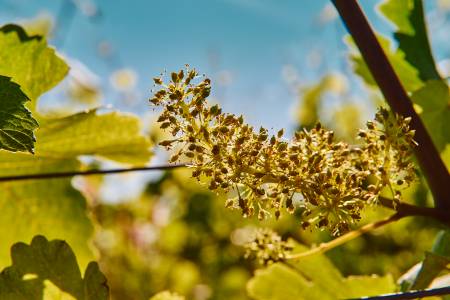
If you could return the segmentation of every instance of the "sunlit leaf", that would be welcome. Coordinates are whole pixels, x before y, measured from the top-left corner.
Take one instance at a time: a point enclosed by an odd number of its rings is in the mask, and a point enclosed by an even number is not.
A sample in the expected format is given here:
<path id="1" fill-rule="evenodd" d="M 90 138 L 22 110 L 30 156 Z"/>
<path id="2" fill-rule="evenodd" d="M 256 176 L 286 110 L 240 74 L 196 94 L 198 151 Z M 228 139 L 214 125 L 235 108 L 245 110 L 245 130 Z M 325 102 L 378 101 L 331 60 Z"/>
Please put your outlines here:
<path id="1" fill-rule="evenodd" d="M 257 270 L 254 277 L 248 283 L 247 288 L 249 295 L 256 299 L 263 300 L 306 299 L 342 299 L 356 297 L 369 296 L 392 292 L 395 290 L 395 285 L 391 276 L 377 277 L 379 276 L 352 276 L 344 278 L 333 264 L 322 254 L 302 258 L 298 262 L 286 264 L 278 263 L 272 265 L 264 269 Z M 296 251 L 305 251 L 306 247 L 298 245 Z"/>
<path id="2" fill-rule="evenodd" d="M 29 36 L 20 26 L 9 24 L 0 28 L 0 74 L 12 78 L 14 82 L 18 83 L 23 91 L 32 101 L 32 107 L 35 107 L 37 98 L 42 94 L 52 88 L 65 77 L 68 71 L 68 66 L 61 58 L 57 56 L 54 50 L 48 46 L 44 38 L 37 36 Z"/>
<path id="3" fill-rule="evenodd" d="M 42 234 L 51 239 L 64 239 L 71 245 L 78 257 L 79 262 L 82 267 L 86 266 L 87 262 L 94 259 L 92 249 L 88 246 L 93 233 L 93 227 L 87 214 L 85 198 L 72 187 L 70 179 L 50 179 L 48 180 L 32 180 L 1 183 L 0 196 L 0 210 L 2 214 L 0 221 L 0 234 L 1 238 L 0 257 L 0 268 L 9 265 L 9 247 L 16 242 L 31 240 L 36 234 Z M 2 176 L 13 175 L 71 171 L 79 169 L 80 165 L 75 158 L 63 160 L 37 157 L 29 154 L 9 153 L 2 152 L 0 156 L 0 171 Z"/>
<path id="4" fill-rule="evenodd" d="M 415 29 L 409 18 L 411 12 L 414 7 L 414 0 L 384 0 L 379 6 L 380 11 L 387 19 L 393 23 L 396 27 L 397 32 L 401 32 L 405 34 L 415 34 Z"/>
<path id="5" fill-rule="evenodd" d="M 132 116 L 113 113 L 97 115 L 95 111 L 90 111 L 65 118 L 46 121 L 37 132 L 36 155 L 5 153 L 0 153 L 0 176 L 71 171 L 76 171 L 80 169 L 80 164 L 76 158 L 80 155 L 100 155 L 120 162 L 135 163 L 146 163 L 150 156 L 148 139 L 139 133 L 139 120 Z M 82 266 L 93 259 L 93 253 L 89 246 L 93 231 L 92 225 L 86 210 L 86 202 L 83 196 L 72 187 L 70 179 L 49 179 L 45 180 L 32 180 L 1 183 L 2 187 L 0 191 L 0 207 L 3 216 L 0 220 L 0 235 L 5 245 L 11 245 L 18 240 L 28 240 L 37 234 L 43 234 L 50 238 L 64 239 L 68 241 L 77 255 Z M 8 264 L 8 249 L 3 246 L 0 250 L 0 267 Z"/>
<path id="6" fill-rule="evenodd" d="M 424 81 L 432 79 L 440 79 L 431 50 L 428 38 L 422 0 L 385 0 L 380 6 L 380 10 L 385 17 L 395 25 L 396 31 L 394 35 L 399 44 L 399 48 L 404 54 L 407 61 L 419 71 L 419 77 Z"/>
<path id="7" fill-rule="evenodd" d="M 377 37 L 385 53 L 393 67 L 396 73 L 399 77 L 403 85 L 407 91 L 414 91 L 423 86 L 423 83 L 419 77 L 419 72 L 409 63 L 405 59 L 404 54 L 400 51 L 396 51 L 392 50 L 391 42 L 387 39 L 379 35 Z M 362 78 L 367 85 L 374 87 L 378 87 L 361 55 L 357 50 L 351 38 L 348 38 L 349 47 L 353 50 L 350 56 L 353 66 L 354 72 Z"/>
<path id="8" fill-rule="evenodd" d="M 422 111 L 420 115 L 425 124 L 425 125 L 439 150 L 443 150 L 448 142 L 450 141 L 450 109 L 449 105 L 450 101 L 450 93 L 447 85 L 444 81 L 430 80 L 424 87 L 413 93 L 411 97 L 414 103 L 419 105 Z"/>
<path id="9" fill-rule="evenodd" d="M 282 264 L 277 263 L 268 267 L 268 268 L 256 271 L 255 276 L 248 282 L 247 289 L 250 296 L 255 299 L 279 300 L 290 299 L 333 299 L 324 291 L 314 289 L 312 284 L 303 276 L 294 269 Z"/>
<path id="10" fill-rule="evenodd" d="M 3 270 L 0 276 L 0 299 L 14 299 L 41 300 L 44 294 L 44 286 L 46 286 L 45 296 L 51 296 L 47 300 L 60 299 L 64 294 L 57 291 L 59 289 L 64 292 L 71 295 L 79 300 L 97 300 L 108 299 L 109 295 L 109 289 L 106 283 L 106 279 L 99 269 L 97 263 L 90 262 L 82 278 L 75 255 L 68 244 L 62 240 L 54 240 L 49 242 L 44 236 L 35 236 L 29 245 L 21 242 L 13 245 L 11 251 L 12 265 Z M 50 281 L 51 285 L 45 283 L 46 280 Z M 64 298 L 68 300 L 67 294 Z"/>
<path id="11" fill-rule="evenodd" d="M 36 134 L 38 141 L 36 148 L 36 155 L 43 155 L 54 158 L 68 158 L 80 155 L 98 155 L 115 161 L 133 164 L 144 164 L 149 160 L 151 153 L 149 149 L 150 145 L 149 139 L 140 134 L 140 122 L 138 118 L 131 115 L 118 113 L 114 112 L 105 114 L 97 114 L 95 110 L 87 111 L 63 118 L 50 120 L 42 124 L 42 128 L 38 130 Z"/>
<path id="12" fill-rule="evenodd" d="M 21 90 L 19 85 L 11 81 L 10 77 L 0 76 L 0 149 L 3 149 L 11 151 L 24 151 L 33 152 L 34 144 L 35 140 L 33 132 L 38 126 L 36 120 L 32 117 L 30 112 L 26 109 L 24 105 L 29 99 Z"/>

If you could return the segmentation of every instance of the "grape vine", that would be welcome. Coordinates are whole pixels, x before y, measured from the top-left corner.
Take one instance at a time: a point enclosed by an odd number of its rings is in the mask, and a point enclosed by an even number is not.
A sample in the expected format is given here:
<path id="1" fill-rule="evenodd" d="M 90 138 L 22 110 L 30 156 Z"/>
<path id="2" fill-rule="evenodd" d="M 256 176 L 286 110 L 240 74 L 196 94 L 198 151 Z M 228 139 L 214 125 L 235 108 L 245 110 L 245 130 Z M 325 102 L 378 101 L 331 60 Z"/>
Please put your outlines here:
<path id="1" fill-rule="evenodd" d="M 367 129 L 359 131 L 360 146 L 335 141 L 333 132 L 325 129 L 318 123 L 313 129 L 298 131 L 291 140 L 285 140 L 283 129 L 271 136 L 263 126 L 257 130 L 245 123 L 243 117 L 223 112 L 218 105 L 209 105 L 207 99 L 210 93 L 210 80 L 206 78 L 196 84 L 198 72 L 188 69 L 172 73 L 170 80 L 166 85 L 161 77 L 153 80 L 160 88 L 150 100 L 155 105 L 164 107 L 158 119 L 161 128 L 170 132 L 173 138 L 162 141 L 160 145 L 176 151 L 169 161 L 176 162 L 185 158 L 193 169 L 192 176 L 201 181 L 207 180 L 209 190 L 233 192 L 237 195 L 226 202 L 227 207 L 240 209 L 244 217 L 250 217 L 256 214 L 261 221 L 273 213 L 278 220 L 282 210 L 291 213 L 297 208 L 302 211 L 302 228 L 314 225 L 320 228 L 329 228 L 334 235 L 340 235 L 348 231 L 353 223 L 360 220 L 361 211 L 366 205 L 375 204 L 383 188 L 389 188 L 395 200 L 400 202 L 401 196 L 400 189 L 415 180 L 414 167 L 411 161 L 411 148 L 417 144 L 413 141 L 414 131 L 409 128 L 410 118 L 400 117 L 381 107 L 374 120 L 367 122 Z"/>

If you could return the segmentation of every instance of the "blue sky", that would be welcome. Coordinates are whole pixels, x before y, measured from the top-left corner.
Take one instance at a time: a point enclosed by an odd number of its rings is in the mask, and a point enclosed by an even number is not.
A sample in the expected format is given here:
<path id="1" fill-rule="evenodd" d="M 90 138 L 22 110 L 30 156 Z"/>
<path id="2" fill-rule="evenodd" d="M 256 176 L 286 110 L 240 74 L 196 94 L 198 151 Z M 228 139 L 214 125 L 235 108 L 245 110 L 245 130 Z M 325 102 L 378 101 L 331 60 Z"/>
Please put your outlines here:
<path id="1" fill-rule="evenodd" d="M 4 23 L 33 17 L 44 11 L 53 15 L 56 21 L 57 31 L 51 42 L 61 53 L 81 61 L 99 76 L 105 95 L 103 104 L 111 104 L 120 109 L 141 113 L 147 110 L 147 99 L 150 94 L 151 78 L 165 69 L 170 71 L 179 69 L 187 63 L 213 78 L 213 93 L 226 110 L 236 113 L 243 113 L 251 123 L 277 128 L 284 127 L 291 128 L 295 122 L 290 113 L 296 100 L 281 75 L 286 65 L 294 67 L 299 74 L 300 81 L 305 84 L 312 82 L 324 74 L 333 71 L 349 73 L 348 65 L 345 59 L 346 48 L 342 41 L 345 31 L 339 19 L 321 23 L 320 18 L 326 6 L 331 4 L 329 0 L 168 0 L 160 1 L 144 0 L 0 0 L 0 22 Z M 111 73 L 120 68 L 130 68 L 138 74 L 138 81 L 133 104 L 123 102 L 123 96 L 112 90 L 108 80 Z M 378 1 L 372 0 L 361 0 L 360 2 L 374 27 L 382 33 L 389 34 L 391 27 L 376 12 L 374 8 Z M 101 42 L 110 45 L 113 53 L 106 59 L 98 56 L 98 47 Z M 321 62 L 312 68 L 310 61 L 313 57 Z M 434 7 L 436 0 L 426 0 L 427 6 Z M 225 75 L 228 84 L 219 84 Z M 438 53 L 443 57 L 449 53 Z"/>
<path id="2" fill-rule="evenodd" d="M 55 37 L 50 41 L 61 52 L 82 62 L 100 77 L 105 94 L 104 103 L 111 103 L 118 108 L 142 113 L 146 108 L 151 86 L 151 78 L 165 69 L 169 71 L 178 69 L 187 63 L 214 79 L 226 76 L 228 84 L 213 84 L 213 91 L 225 109 L 237 113 L 244 113 L 249 121 L 255 125 L 261 123 L 267 127 L 292 127 L 294 123 L 290 111 L 295 100 L 282 77 L 283 68 L 287 65 L 295 66 L 303 83 L 307 83 L 332 70 L 348 71 L 345 59 L 345 46 L 341 41 L 345 31 L 339 19 L 325 23 L 320 23 L 320 15 L 329 0 L 284 0 L 167 0 L 163 1 L 143 0 L 116 0 L 112 1 L 98 0 L 78 0 L 72 17 L 63 11 L 64 3 L 69 7 L 70 0 L 0 0 L 0 21 L 7 22 L 33 17 L 43 11 L 50 12 L 59 22 Z M 133 105 L 125 105 L 109 85 L 108 78 L 110 73 L 122 67 L 134 69 L 138 73 L 137 98 Z M 387 33 L 388 27 L 375 13 L 373 7 L 376 1 L 365 0 L 361 2 L 375 27 Z M 99 57 L 97 49 L 101 42 L 107 42 L 113 49 L 112 55 L 107 59 Z M 97 8 L 97 15 L 91 18 L 82 11 L 90 6 Z M 313 68 L 307 64 L 311 55 L 322 61 L 319 66 Z"/>
<path id="3" fill-rule="evenodd" d="M 7 23 L 34 17 L 41 12 L 49 13 L 56 20 L 57 30 L 50 42 L 64 55 L 80 61 L 98 76 L 104 95 L 102 104 L 112 104 L 115 108 L 143 115 L 152 111 L 147 101 L 152 85 L 152 78 L 165 69 L 170 71 L 182 68 L 186 63 L 213 78 L 213 95 L 227 111 L 244 115 L 249 123 L 276 129 L 283 127 L 289 129 L 296 127 L 292 112 L 297 100 L 282 75 L 287 66 L 295 69 L 302 84 L 313 83 L 324 74 L 337 71 L 347 75 L 351 74 L 346 58 L 346 48 L 342 41 L 346 32 L 339 19 L 333 19 L 333 9 L 328 0 L 124 0 L 0 0 L 0 23 Z M 449 57 L 448 46 L 448 14 L 443 18 L 437 18 L 433 9 L 436 5 L 436 0 L 425 0 L 430 14 L 433 43 L 439 50 L 436 54 L 438 61 Z M 109 80 L 110 74 L 122 67 L 136 71 L 138 81 L 133 93 L 134 102 L 123 101 L 125 95 L 113 89 Z M 379 31 L 389 36 L 392 29 L 376 12 L 374 8 L 379 1 L 371 0 L 359 0 L 371 23 Z M 113 189 L 111 201 L 128 196 L 132 190 L 137 194 L 136 179 L 142 183 L 146 176 L 133 173 L 128 183 L 120 179 L 119 189 Z M 105 57 L 98 54 L 99 44 L 111 46 L 111 54 Z M 358 94 L 361 90 L 358 81 L 351 81 L 350 94 Z M 60 95 L 49 95 L 57 100 Z M 110 176 L 109 180 L 114 181 L 115 176 Z"/>

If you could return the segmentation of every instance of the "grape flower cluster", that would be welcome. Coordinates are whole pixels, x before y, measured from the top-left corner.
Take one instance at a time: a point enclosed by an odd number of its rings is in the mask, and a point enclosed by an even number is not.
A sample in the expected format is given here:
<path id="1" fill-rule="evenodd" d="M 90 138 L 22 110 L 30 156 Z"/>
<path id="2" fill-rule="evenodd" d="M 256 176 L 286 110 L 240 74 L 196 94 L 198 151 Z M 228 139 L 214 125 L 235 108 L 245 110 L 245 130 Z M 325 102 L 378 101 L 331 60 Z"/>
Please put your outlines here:
<path id="1" fill-rule="evenodd" d="M 284 241 L 277 233 L 268 228 L 259 228 L 254 230 L 248 242 L 244 244 L 245 254 L 245 258 L 255 258 L 259 264 L 264 265 L 269 265 L 273 263 L 286 260 L 291 253 L 293 249 L 293 244 L 288 241 Z"/>
<path id="2" fill-rule="evenodd" d="M 149 102 L 163 108 L 158 120 L 162 129 L 169 131 L 172 137 L 159 144 L 174 151 L 170 162 L 186 161 L 192 169 L 192 176 L 207 184 L 209 189 L 216 192 L 225 191 L 230 195 L 225 205 L 230 208 L 240 209 L 244 217 L 256 215 L 261 220 L 273 215 L 278 219 L 283 212 L 292 213 L 298 208 L 301 212 L 301 224 L 304 229 L 310 226 L 330 229 L 334 235 L 340 235 L 349 230 L 351 225 L 360 220 L 361 212 L 365 206 L 376 203 L 381 192 L 386 189 L 391 190 L 395 202 L 401 199 L 400 190 L 415 179 L 414 167 L 411 161 L 414 131 L 409 128 L 410 118 L 402 118 L 381 107 L 372 121 L 368 121 L 365 129 L 358 133 L 360 145 L 351 145 L 334 139 L 333 131 L 326 130 L 319 122 L 313 129 L 296 132 L 291 140 L 285 139 L 283 129 L 272 135 L 263 127 L 256 129 L 245 123 L 243 117 L 223 112 L 218 105 L 210 105 L 207 100 L 211 89 L 210 79 L 200 77 L 197 72 L 188 68 L 171 74 L 169 82 L 164 84 L 162 76 L 153 79 L 158 88 Z"/>

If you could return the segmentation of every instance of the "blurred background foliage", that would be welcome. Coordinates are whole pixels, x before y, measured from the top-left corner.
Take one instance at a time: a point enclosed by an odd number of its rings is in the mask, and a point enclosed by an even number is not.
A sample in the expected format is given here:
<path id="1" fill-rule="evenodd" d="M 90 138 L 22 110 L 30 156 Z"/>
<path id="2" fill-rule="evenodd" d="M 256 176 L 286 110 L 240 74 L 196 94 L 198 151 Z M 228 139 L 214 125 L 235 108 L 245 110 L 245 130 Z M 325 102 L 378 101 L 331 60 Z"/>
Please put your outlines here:
<path id="1" fill-rule="evenodd" d="M 243 219 L 239 212 L 224 208 L 225 198 L 213 194 L 190 178 L 188 169 L 164 173 L 159 179 L 148 184 L 142 195 L 119 204 L 102 203 L 101 199 L 96 197 L 91 198 L 93 216 L 98 225 L 94 242 L 100 253 L 100 266 L 109 281 L 113 296 L 117 299 L 143 299 L 161 290 L 175 291 L 192 299 L 248 299 L 245 289 L 246 283 L 258 266 L 256 262 L 244 259 L 244 252 L 241 246 L 250 229 L 260 226 L 272 228 L 285 238 L 289 237 L 309 246 L 333 239 L 328 232 L 301 230 L 297 215 L 284 215 L 278 220 L 261 221 Z M 432 225 L 428 219 L 408 218 L 366 235 L 328 252 L 327 255 L 344 275 L 391 274 L 397 278 L 422 259 L 425 251 L 431 249 L 433 238 L 439 229 L 439 224 Z M 360 225 L 378 220 L 387 216 L 392 212 L 379 208 L 372 208 L 366 212 Z M 411 190 L 409 199 L 416 199 L 415 194 L 424 193 L 419 186 Z M 87 181 L 85 186 L 92 193 L 98 183 Z"/>
<path id="2" fill-rule="evenodd" d="M 73 184 L 86 198 L 89 218 L 93 221 L 93 240 L 90 246 L 111 288 L 112 299 L 148 299 L 159 291 L 169 290 L 184 295 L 188 299 L 249 299 L 245 286 L 259 266 L 254 261 L 245 259 L 242 246 L 252 228 L 260 226 L 272 228 L 284 238 L 292 238 L 303 245 L 312 246 L 331 239 L 331 235 L 324 231 L 303 231 L 296 215 L 283 215 L 279 221 L 269 220 L 261 222 L 254 219 L 244 219 L 238 211 L 230 211 L 224 207 L 226 195 L 215 195 L 190 177 L 189 170 L 182 169 L 138 177 L 134 174 L 116 175 L 109 178 L 99 176 L 74 179 Z M 337 137 L 351 143 L 355 142 L 355 134 L 381 102 L 380 94 L 371 88 L 370 80 L 360 65 L 360 74 L 367 84 L 363 85 L 347 69 L 338 71 L 326 69 L 316 70 L 319 75 L 315 80 L 307 80 L 293 64 L 283 67 L 281 79 L 294 97 L 291 107 L 293 119 L 290 131 L 314 126 L 318 120 L 335 131 Z M 430 250 L 440 226 L 427 219 L 407 218 L 354 240 L 325 254 L 343 275 L 391 274 L 395 280 L 424 258 L 424 251 Z M 102 105 L 101 98 L 112 93 L 103 87 L 100 77 L 79 60 L 65 57 L 72 70 L 58 89 L 55 96 L 42 99 L 38 108 L 45 116 L 61 116 Z M 138 99 L 138 73 L 131 68 L 121 65 L 109 73 L 109 83 L 117 97 L 124 99 L 123 106 L 133 106 Z M 58 32 L 55 19 L 50 13 L 42 13 L 32 18 L 21 21 L 28 33 L 45 35 L 50 39 Z M 405 198 L 412 203 L 424 206 L 432 205 L 425 184 L 421 180 L 407 190 Z M 390 212 L 382 208 L 367 209 L 360 225 L 387 217 Z M 221 102 L 220 86 L 230 85 L 233 78 L 229 70 L 214 73 L 219 91 L 213 100 Z M 163 134 L 153 126 L 152 117 L 144 116 L 143 123 L 149 125 L 145 133 L 156 145 Z M 104 168 L 115 164 L 93 157 L 82 160 L 85 168 Z M 110 44 L 103 41 L 98 44 L 98 52 L 107 60 L 113 58 Z M 326 23 L 335 20 L 336 16 L 328 6 L 322 11 L 319 19 Z M 98 17 L 92 7 L 77 4 L 88 18 Z M 441 10 L 450 10 L 449 2 L 442 0 L 437 3 Z M 156 156 L 153 161 L 164 161 L 167 156 L 156 149 Z M 312 54 L 308 61 L 313 65 L 322 59 Z M 89 150 L 76 155 L 90 155 Z M 401 57 L 399 64 L 406 64 Z"/>

